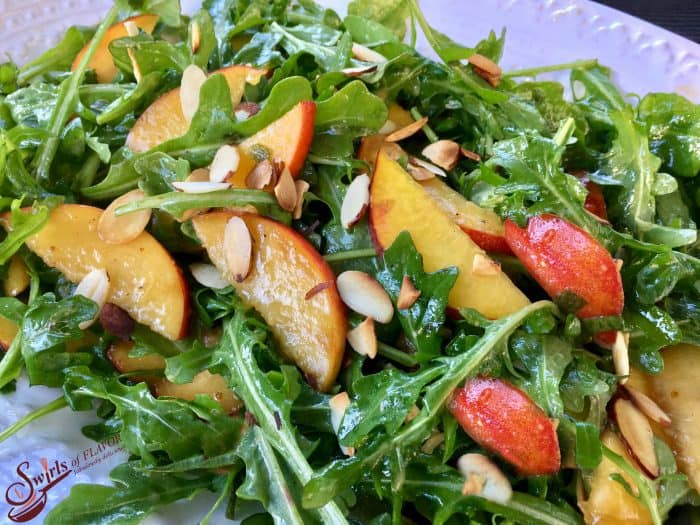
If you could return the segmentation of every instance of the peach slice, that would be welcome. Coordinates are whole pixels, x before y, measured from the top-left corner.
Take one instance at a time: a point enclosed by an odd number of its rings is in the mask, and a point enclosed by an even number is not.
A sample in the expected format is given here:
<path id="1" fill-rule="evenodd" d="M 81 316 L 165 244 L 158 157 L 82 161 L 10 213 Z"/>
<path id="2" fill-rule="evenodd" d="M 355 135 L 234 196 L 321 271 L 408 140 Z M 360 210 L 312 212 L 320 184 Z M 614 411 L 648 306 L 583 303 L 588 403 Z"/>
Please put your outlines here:
<path id="1" fill-rule="evenodd" d="M 103 210 L 94 207 L 74 204 L 64 204 L 54 209 L 44 227 L 26 241 L 27 247 L 39 256 L 48 266 L 58 269 L 72 282 L 77 283 L 93 269 L 105 269 L 110 277 L 111 284 L 109 301 L 126 310 L 132 318 L 171 340 L 182 338 L 187 331 L 189 314 L 189 296 L 187 286 L 180 269 L 170 255 L 154 237 L 144 231 L 135 240 L 119 245 L 111 245 L 100 240 L 96 227 Z M 10 215 L 6 213 L 0 217 L 3 227 L 11 229 Z"/>
<path id="2" fill-rule="evenodd" d="M 409 232 L 418 251 L 422 255 L 425 268 L 429 272 L 455 265 L 459 270 L 459 276 L 447 300 L 451 308 L 473 308 L 489 318 L 499 318 L 514 312 L 529 304 L 529 300 L 499 268 L 489 274 L 473 271 L 475 258 L 487 258 L 486 254 L 455 224 L 450 216 L 429 196 L 428 192 L 382 150 L 377 158 L 370 191 L 370 225 L 374 240 L 379 251 L 388 248 L 402 231 Z"/>
<path id="3" fill-rule="evenodd" d="M 467 199 L 438 178 L 434 177 L 420 182 L 426 191 L 442 210 L 447 213 L 458 226 L 469 235 L 477 245 L 488 252 L 507 254 L 513 254 L 505 240 L 503 222 L 497 214 L 491 210 L 481 207 Z M 392 148 L 386 152 L 395 157 L 401 150 L 398 145 L 384 142 L 384 136 L 378 134 L 364 137 L 361 141 L 357 154 L 357 158 L 366 162 L 372 167 L 380 150 Z"/>
<path id="4" fill-rule="evenodd" d="M 211 260 L 234 287 L 241 298 L 260 313 L 270 327 L 279 344 L 283 355 L 298 365 L 306 375 L 312 385 L 324 391 L 331 387 L 339 371 L 344 351 L 347 328 L 346 312 L 335 285 L 335 275 L 328 265 L 313 247 L 297 231 L 265 217 L 247 214 L 241 215 L 247 226 L 253 241 L 253 257 L 249 274 L 243 282 L 237 282 L 228 268 L 224 251 L 224 231 L 229 219 L 235 216 L 233 212 L 214 212 L 197 216 L 192 221 L 196 233 L 201 240 Z M 331 283 L 307 299 L 307 293 L 322 283 Z"/>
<path id="5" fill-rule="evenodd" d="M 188 131 L 189 125 L 182 111 L 180 97 L 180 88 L 178 87 L 166 93 L 153 102 L 139 117 L 128 135 L 125 143 L 133 152 L 143 152 L 149 150 L 165 141 L 182 136 Z M 242 65 L 235 65 L 213 72 L 223 74 L 229 86 L 232 104 L 234 107 L 241 101 L 246 83 L 257 84 L 260 78 L 267 73 L 266 71 Z"/>
<path id="6" fill-rule="evenodd" d="M 685 344 L 663 349 L 664 369 L 660 374 L 653 376 L 643 376 L 639 374 L 633 374 L 632 383 L 653 400 L 672 419 L 669 426 L 653 425 L 656 433 L 666 441 L 674 452 L 680 470 L 688 476 L 690 484 L 695 490 L 700 490 L 700 383 L 697 379 L 697 371 L 700 366 L 700 347 Z"/>
<path id="7" fill-rule="evenodd" d="M 612 478 L 613 474 L 621 475 L 626 481 L 634 486 L 631 479 L 617 468 L 614 463 L 607 458 L 603 458 L 601 462 L 593 472 L 589 481 L 590 491 L 586 500 L 579 497 L 578 505 L 584 516 L 584 520 L 587 525 L 616 525 L 622 523 L 633 525 L 651 525 L 652 521 L 648 511 L 643 503 L 628 493 L 622 484 Z M 609 430 L 605 430 L 601 438 L 604 445 L 633 464 L 634 462 L 627 453 L 624 445 L 618 436 Z"/>
<path id="8" fill-rule="evenodd" d="M 113 40 L 129 36 L 125 22 L 133 22 L 137 27 L 145 32 L 151 34 L 159 18 L 157 15 L 149 14 L 141 14 L 119 22 L 113 25 L 109 28 L 100 42 L 87 68 L 95 70 L 98 82 L 103 83 L 109 83 L 114 79 L 118 72 L 117 68 L 113 61 L 112 56 L 109 50 L 109 45 Z M 71 67 L 72 71 L 76 69 L 91 42 L 88 42 L 76 56 Z"/>
<path id="9" fill-rule="evenodd" d="M 226 413 L 236 412 L 242 405 L 229 388 L 223 376 L 211 373 L 205 370 L 196 375 L 190 383 L 176 384 L 164 378 L 155 376 L 130 376 L 133 381 L 145 381 L 156 397 L 167 396 L 187 400 L 193 400 L 197 394 L 209 395 L 220 404 Z M 130 357 L 129 353 L 133 347 L 132 342 L 117 341 L 108 349 L 107 356 L 117 371 L 124 373 L 140 371 L 162 370 L 165 366 L 164 358 L 159 355 L 149 355 L 141 357 Z"/>

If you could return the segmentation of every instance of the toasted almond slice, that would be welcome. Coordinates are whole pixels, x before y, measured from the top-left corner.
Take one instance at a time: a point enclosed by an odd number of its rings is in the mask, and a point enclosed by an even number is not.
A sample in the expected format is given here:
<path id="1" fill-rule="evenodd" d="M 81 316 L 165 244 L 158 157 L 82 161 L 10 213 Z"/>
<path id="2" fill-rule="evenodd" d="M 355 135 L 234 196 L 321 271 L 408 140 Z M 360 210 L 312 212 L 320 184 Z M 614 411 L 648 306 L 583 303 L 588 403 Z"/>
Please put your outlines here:
<path id="1" fill-rule="evenodd" d="M 478 252 L 474 257 L 472 263 L 472 274 L 479 276 L 491 276 L 499 274 L 500 270 L 500 265 L 489 257 Z"/>
<path id="2" fill-rule="evenodd" d="M 295 186 L 297 195 L 297 199 L 293 213 L 293 219 L 297 220 L 300 219 L 302 214 L 305 194 L 309 190 L 310 186 L 308 182 L 303 180 L 295 180 Z"/>
<path id="3" fill-rule="evenodd" d="M 612 352 L 613 363 L 616 375 L 620 376 L 620 383 L 624 384 L 627 382 L 630 371 L 629 348 L 628 350 L 629 335 L 617 330 L 616 337 L 611 350 Z"/>
<path id="4" fill-rule="evenodd" d="M 468 58 L 469 63 L 478 68 L 482 70 L 488 74 L 495 77 L 500 77 L 502 74 L 502 69 L 494 62 L 490 59 L 480 54 L 476 53 Z"/>
<path id="5" fill-rule="evenodd" d="M 179 191 L 186 193 L 198 194 L 207 193 L 228 189 L 230 187 L 230 183 L 224 182 L 211 182 L 207 181 L 203 182 L 181 181 L 176 181 L 171 184 Z"/>
<path id="6" fill-rule="evenodd" d="M 199 106 L 200 98 L 200 90 L 207 78 L 205 72 L 196 65 L 192 64 L 185 68 L 182 76 L 180 90 L 180 100 L 183 115 L 188 123 L 190 123 Z"/>
<path id="7" fill-rule="evenodd" d="M 352 48 L 352 53 L 353 57 L 361 61 L 379 64 L 387 61 L 386 57 L 379 53 L 363 45 L 357 43 L 353 43 Z"/>
<path id="8" fill-rule="evenodd" d="M 476 162 L 481 162 L 481 156 L 477 153 L 462 147 L 460 150 L 461 154 L 466 158 L 467 158 Z"/>
<path id="9" fill-rule="evenodd" d="M 406 167 L 407 172 L 411 175 L 413 179 L 419 182 L 435 178 L 435 174 L 432 172 L 422 167 L 412 163 L 409 161 Z"/>
<path id="10" fill-rule="evenodd" d="M 281 172 L 279 179 L 274 189 L 274 193 L 279 204 L 283 210 L 291 212 L 295 209 L 297 201 L 297 192 L 295 183 L 290 171 L 286 166 Z"/>
<path id="11" fill-rule="evenodd" d="M 387 135 L 398 129 L 398 127 L 396 123 L 389 119 L 387 119 L 383 126 L 379 129 L 377 133 L 381 135 Z"/>
<path id="12" fill-rule="evenodd" d="M 246 120 L 260 111 L 260 105 L 254 102 L 247 101 L 243 101 L 238 104 L 234 110 L 234 114 L 237 120 Z"/>
<path id="13" fill-rule="evenodd" d="M 185 182 L 210 182 L 210 174 L 208 168 L 198 168 L 193 170 L 185 180 Z"/>
<path id="14" fill-rule="evenodd" d="M 614 261 L 616 267 L 619 273 L 620 270 L 621 271 L 622 268 L 624 263 L 623 259 L 615 258 Z"/>
<path id="15" fill-rule="evenodd" d="M 140 67 L 136 59 L 134 51 L 132 48 L 127 48 L 127 54 L 129 58 L 132 65 L 132 71 L 135 79 L 137 83 L 140 83 L 142 79 L 142 75 L 140 69 Z"/>
<path id="16" fill-rule="evenodd" d="M 200 26 L 197 21 L 193 21 L 191 28 L 191 33 L 190 48 L 192 53 L 196 54 L 199 48 L 201 40 L 201 30 Z"/>
<path id="17" fill-rule="evenodd" d="M 459 159 L 461 149 L 459 144 L 451 140 L 439 140 L 436 142 L 430 144 L 423 149 L 421 153 L 434 164 L 446 170 L 452 170 L 456 165 Z"/>
<path id="18" fill-rule="evenodd" d="M 447 177 L 447 173 L 441 168 L 435 165 L 418 158 L 414 157 L 409 157 L 409 165 L 412 164 L 423 168 L 427 170 L 435 175 L 442 177 Z"/>
<path id="19" fill-rule="evenodd" d="M 331 411 L 331 424 L 334 431 L 337 434 L 341 424 L 344 415 L 347 408 L 350 404 L 350 400 L 347 392 L 341 392 L 330 398 L 329 403 Z M 348 456 L 354 456 L 355 452 L 354 447 L 341 446 L 340 447 L 344 454 Z"/>
<path id="20" fill-rule="evenodd" d="M 621 435 L 630 452 L 649 475 L 655 477 L 659 475 L 659 465 L 654 443 L 654 434 L 647 418 L 633 403 L 625 399 L 620 398 L 615 401 L 613 407 L 614 415 Z"/>
<path id="21" fill-rule="evenodd" d="M 421 447 L 422 452 L 429 454 L 433 454 L 436 448 L 442 444 L 445 440 L 445 434 L 442 432 L 434 431 L 429 438 L 425 441 Z"/>
<path id="22" fill-rule="evenodd" d="M 139 34 L 139 29 L 136 23 L 132 20 L 127 20 L 123 22 L 123 25 L 126 31 L 128 36 L 131 37 L 138 36 Z"/>
<path id="23" fill-rule="evenodd" d="M 362 217 L 367 209 L 369 204 L 370 194 L 369 195 L 370 178 L 365 174 L 360 174 L 352 181 L 347 190 L 341 206 L 341 223 L 344 228 L 348 229 L 358 222 Z"/>
<path id="24" fill-rule="evenodd" d="M 664 426 L 669 426 L 672 422 L 672 421 L 668 414 L 661 409 L 658 404 L 642 392 L 633 387 L 628 384 L 622 386 L 633 402 L 640 411 L 651 420 Z"/>
<path id="25" fill-rule="evenodd" d="M 421 291 L 417 289 L 411 279 L 408 275 L 404 275 L 397 300 L 397 308 L 401 310 L 407 309 L 411 307 L 421 295 Z"/>
<path id="26" fill-rule="evenodd" d="M 207 287 L 215 289 L 221 289 L 226 288 L 229 284 L 219 270 L 213 264 L 199 263 L 194 263 L 190 265 L 190 271 L 195 280 L 200 284 Z"/>
<path id="27" fill-rule="evenodd" d="M 356 352 L 362 355 L 368 356 L 371 359 L 375 359 L 377 352 L 377 339 L 375 333 L 374 321 L 371 317 L 367 317 L 365 320 L 352 329 L 347 334 L 347 341 Z"/>
<path id="28" fill-rule="evenodd" d="M 227 266 L 234 279 L 238 282 L 243 282 L 249 273 L 252 256 L 252 239 L 247 226 L 244 220 L 237 216 L 230 218 L 225 227 L 223 244 Z"/>
<path id="29" fill-rule="evenodd" d="M 500 83 L 501 78 L 500 75 L 493 75 L 486 71 L 476 66 L 473 66 L 473 70 L 476 74 L 482 78 L 492 86 L 497 87 Z"/>
<path id="30" fill-rule="evenodd" d="M 336 281 L 339 294 L 346 305 L 356 312 L 372 318 L 381 323 L 388 323 L 393 318 L 393 305 L 386 291 L 375 279 L 366 273 L 359 271 L 350 270 L 339 274 Z"/>
<path id="31" fill-rule="evenodd" d="M 97 226 L 97 232 L 100 239 L 104 242 L 117 245 L 126 243 L 131 241 L 138 237 L 145 229 L 151 217 L 151 209 L 138 210 L 118 216 L 116 214 L 116 210 L 120 207 L 131 202 L 140 200 L 145 198 L 145 193 L 139 189 L 135 189 L 121 196 L 113 201 L 101 214 Z"/>
<path id="32" fill-rule="evenodd" d="M 263 189 L 274 180 L 275 168 L 271 161 L 266 159 L 257 164 L 247 176 L 245 182 L 247 187 L 251 189 Z"/>
<path id="33" fill-rule="evenodd" d="M 17 253 L 11 257 L 7 270 L 7 274 L 3 282 L 3 288 L 6 296 L 16 297 L 26 290 L 30 284 L 30 276 L 28 267 L 20 255 Z"/>
<path id="34" fill-rule="evenodd" d="M 413 404 L 409 410 L 405 418 L 404 423 L 408 423 L 417 417 L 420 413 L 420 408 L 415 404 Z"/>
<path id="35" fill-rule="evenodd" d="M 413 135 L 419 131 L 428 121 L 428 117 L 423 117 L 423 118 L 393 132 L 386 137 L 385 141 L 390 142 L 397 142 Z"/>
<path id="36" fill-rule="evenodd" d="M 80 295 L 94 301 L 98 306 L 98 310 L 97 315 L 108 300 L 110 288 L 110 279 L 105 269 L 93 269 L 84 276 L 75 289 L 74 295 Z M 79 327 L 82 331 L 92 325 L 97 317 L 90 320 L 79 323 Z"/>
<path id="37" fill-rule="evenodd" d="M 217 151 L 209 168 L 209 181 L 218 183 L 223 182 L 227 179 L 229 175 L 235 172 L 238 168 L 240 160 L 240 155 L 237 147 L 230 145 L 222 145 Z"/>
<path id="38" fill-rule="evenodd" d="M 341 73 L 347 76 L 354 77 L 360 77 L 367 74 L 372 73 L 376 71 L 378 67 L 376 64 L 370 64 L 370 65 L 354 67 L 347 68 L 341 69 Z"/>
<path id="39" fill-rule="evenodd" d="M 463 454 L 458 460 L 457 463 L 458 468 L 465 478 L 465 484 L 463 488 L 463 494 L 477 495 L 487 499 L 501 503 L 506 503 L 512 498 L 512 488 L 508 479 L 498 467 L 487 457 L 481 454 L 475 453 Z"/>

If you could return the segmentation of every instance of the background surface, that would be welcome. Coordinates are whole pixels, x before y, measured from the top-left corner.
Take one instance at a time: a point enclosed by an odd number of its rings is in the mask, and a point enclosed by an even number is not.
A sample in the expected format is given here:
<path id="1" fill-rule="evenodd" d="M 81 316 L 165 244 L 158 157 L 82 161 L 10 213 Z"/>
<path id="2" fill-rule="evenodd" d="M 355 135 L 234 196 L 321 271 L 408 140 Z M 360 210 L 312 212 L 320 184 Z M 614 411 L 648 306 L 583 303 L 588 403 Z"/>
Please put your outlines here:
<path id="1" fill-rule="evenodd" d="M 598 0 L 601 3 L 638 17 L 677 33 L 696 42 L 700 42 L 700 1 L 696 0 Z"/>

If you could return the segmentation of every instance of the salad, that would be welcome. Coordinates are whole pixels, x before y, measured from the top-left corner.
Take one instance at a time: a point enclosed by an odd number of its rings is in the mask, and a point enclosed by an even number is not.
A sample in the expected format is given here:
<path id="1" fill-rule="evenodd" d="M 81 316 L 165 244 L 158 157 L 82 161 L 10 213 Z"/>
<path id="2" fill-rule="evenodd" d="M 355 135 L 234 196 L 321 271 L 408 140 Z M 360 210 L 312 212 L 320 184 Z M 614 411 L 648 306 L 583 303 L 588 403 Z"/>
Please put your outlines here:
<path id="1" fill-rule="evenodd" d="M 700 211 L 700 108 L 678 94 L 623 95 L 596 59 L 509 73 L 498 66 L 506 35 L 493 33 L 469 48 L 432 29 L 416 0 L 352 0 L 346 18 L 309 0 L 207 0 L 192 17 L 182 16 L 177 0 L 118 0 L 97 28 L 71 27 L 57 46 L 26 65 L 0 64 L 0 261 L 4 294 L 0 301 L 0 387 L 7 393 L 23 373 L 31 384 L 61 388 L 58 398 L 0 432 L 0 441 L 54 410 L 94 411 L 100 421 L 81 430 L 98 443 L 118 436 L 130 457 L 111 472 L 112 486 L 79 484 L 43 518 L 47 524 L 139 523 L 158 507 L 208 491 L 218 495 L 202 524 L 218 515 L 252 524 L 401 524 L 405 523 L 652 524 L 698 517 L 700 479 L 700 393 L 695 376 L 700 364 L 700 264 L 696 225 Z M 558 82 L 537 80 L 540 72 L 570 70 L 571 100 Z M 35 501 L 13 508 L 13 521 L 38 515 Z M 414 50 L 421 31 L 438 58 L 433 61 Z"/>

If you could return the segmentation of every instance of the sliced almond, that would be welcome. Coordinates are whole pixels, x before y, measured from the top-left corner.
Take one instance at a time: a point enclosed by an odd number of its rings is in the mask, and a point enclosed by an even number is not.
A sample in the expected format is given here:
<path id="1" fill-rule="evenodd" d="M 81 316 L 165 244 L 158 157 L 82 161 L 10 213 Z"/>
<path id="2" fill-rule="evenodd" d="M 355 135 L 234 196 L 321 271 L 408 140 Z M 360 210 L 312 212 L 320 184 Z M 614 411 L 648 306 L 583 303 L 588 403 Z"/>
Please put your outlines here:
<path id="1" fill-rule="evenodd" d="M 260 105 L 254 102 L 247 101 L 243 101 L 238 104 L 234 110 L 234 114 L 237 121 L 246 120 L 260 111 Z"/>
<path id="2" fill-rule="evenodd" d="M 7 274 L 3 282 L 3 288 L 6 296 L 16 297 L 26 290 L 30 284 L 30 277 L 29 270 L 23 259 L 19 254 L 16 254 L 11 257 L 7 270 Z"/>
<path id="3" fill-rule="evenodd" d="M 480 253 L 474 255 L 472 263 L 472 274 L 478 276 L 491 276 L 498 275 L 501 270 L 499 264 L 489 257 Z"/>
<path id="4" fill-rule="evenodd" d="M 341 73 L 347 76 L 354 77 L 360 77 L 365 75 L 376 71 L 378 67 L 376 64 L 370 64 L 370 65 L 354 67 L 347 68 L 341 69 Z"/>
<path id="5" fill-rule="evenodd" d="M 206 181 L 202 182 L 190 181 L 176 181 L 171 184 L 179 191 L 186 193 L 197 194 L 208 193 L 223 190 L 230 188 L 230 183 L 224 182 L 214 182 Z"/>
<path id="6" fill-rule="evenodd" d="M 388 323 L 393 318 L 393 305 L 386 291 L 375 279 L 366 273 L 360 271 L 350 270 L 338 275 L 336 283 L 341 298 L 346 305 L 356 312 L 372 318 L 381 323 Z"/>
<path id="7" fill-rule="evenodd" d="M 98 306 L 97 316 L 105 304 L 109 296 L 110 288 L 110 279 L 105 269 L 94 269 L 85 275 L 75 289 L 74 295 L 80 295 L 94 301 Z M 97 317 L 90 320 L 79 323 L 79 327 L 82 331 L 92 325 Z"/>
<path id="8" fill-rule="evenodd" d="M 486 71 L 476 66 L 473 66 L 473 71 L 491 85 L 491 86 L 496 87 L 500 84 L 501 76 L 499 75 L 493 75 Z"/>
<path id="9" fill-rule="evenodd" d="M 252 239 L 245 221 L 239 217 L 232 217 L 227 223 L 225 228 L 223 244 L 227 266 L 234 279 L 238 282 L 243 282 L 249 273 L 251 264 L 252 254 Z"/>
<path id="10" fill-rule="evenodd" d="M 349 185 L 341 206 L 341 223 L 344 228 L 348 229 L 358 222 L 362 217 L 367 209 L 369 204 L 370 194 L 369 195 L 370 178 L 365 174 L 360 174 Z"/>
<path id="11" fill-rule="evenodd" d="M 251 189 L 263 189 L 273 181 L 275 174 L 275 168 L 273 164 L 270 160 L 265 159 L 257 164 L 247 176 L 245 182 L 247 187 Z"/>
<path id="12" fill-rule="evenodd" d="M 494 501 L 501 503 L 506 503 L 512 498 L 512 488 L 508 479 L 498 467 L 487 457 L 481 454 L 475 453 L 463 454 L 458 460 L 457 463 L 458 468 L 465 478 L 465 483 L 463 489 L 463 494 L 476 495 Z"/>
<path id="13" fill-rule="evenodd" d="M 347 408 L 350 404 L 350 400 L 347 392 L 340 392 L 340 393 L 330 398 L 329 402 L 330 408 L 331 425 L 335 433 L 337 434 L 341 424 L 344 415 Z M 354 447 L 341 446 L 340 447 L 344 454 L 348 456 L 354 456 L 355 452 Z"/>
<path id="14" fill-rule="evenodd" d="M 395 143 L 389 142 L 385 142 L 381 147 L 381 151 L 382 151 L 393 160 L 398 160 L 403 157 L 409 157 L 405 150 Z"/>
<path id="15" fill-rule="evenodd" d="M 435 178 L 435 174 L 432 172 L 422 167 L 412 163 L 409 161 L 406 166 L 406 171 L 411 175 L 413 179 L 419 182 Z"/>
<path id="16" fill-rule="evenodd" d="M 356 352 L 372 359 L 376 358 L 377 350 L 377 339 L 375 333 L 374 321 L 371 317 L 367 317 L 365 320 L 352 329 L 347 334 L 347 341 Z"/>
<path id="17" fill-rule="evenodd" d="M 466 158 L 467 158 L 476 162 L 481 162 L 481 156 L 477 153 L 475 152 L 462 147 L 460 150 L 461 154 Z"/>
<path id="18" fill-rule="evenodd" d="M 129 37 L 134 37 L 139 35 L 139 29 L 136 23 L 132 20 L 128 20 L 123 22 L 123 25 Z"/>
<path id="19" fill-rule="evenodd" d="M 423 443 L 421 447 L 421 451 L 427 454 L 433 454 L 436 448 L 442 444 L 445 440 L 445 436 L 443 432 L 434 431 L 428 439 Z"/>
<path id="20" fill-rule="evenodd" d="M 184 69 L 180 87 L 180 98 L 182 113 L 188 123 L 190 123 L 199 106 L 200 98 L 200 90 L 207 78 L 205 73 L 202 69 L 192 63 Z"/>
<path id="21" fill-rule="evenodd" d="M 300 219 L 302 214 L 304 201 L 304 197 L 310 187 L 309 182 L 302 180 L 295 180 L 295 184 L 297 199 L 293 213 L 293 219 L 297 220 Z"/>
<path id="22" fill-rule="evenodd" d="M 417 417 L 420 413 L 420 408 L 415 404 L 413 404 L 409 410 L 405 418 L 404 423 L 408 423 Z"/>
<path id="23" fill-rule="evenodd" d="M 200 183 L 209 183 L 209 170 L 206 168 L 197 168 L 191 172 L 184 182 L 187 183 L 195 182 Z M 179 222 L 185 222 L 197 215 L 206 212 L 208 208 L 193 208 L 188 210 L 187 210 L 179 217 L 173 217 Z"/>
<path id="24" fill-rule="evenodd" d="M 498 76 L 502 75 L 502 69 L 494 62 L 490 59 L 480 54 L 476 53 L 468 58 L 469 63 L 484 71 L 492 76 Z"/>
<path id="25" fill-rule="evenodd" d="M 297 201 L 297 196 L 296 185 L 289 169 L 285 167 L 281 172 L 278 180 L 275 186 L 274 191 L 275 196 L 280 206 L 283 210 L 291 212 L 295 209 Z"/>
<path id="26" fill-rule="evenodd" d="M 363 45 L 357 43 L 353 43 L 352 48 L 352 53 L 353 57 L 359 60 L 366 62 L 375 63 L 377 64 L 386 62 L 387 58 L 381 54 Z"/>
<path id="27" fill-rule="evenodd" d="M 196 54 L 199 48 L 201 40 L 201 30 L 200 26 L 198 22 L 194 21 L 191 27 L 191 31 L 190 48 L 192 53 Z"/>
<path id="28" fill-rule="evenodd" d="M 419 131 L 428 121 L 428 117 L 423 117 L 423 118 L 393 132 L 387 136 L 385 140 L 388 142 L 397 142 L 413 135 Z"/>
<path id="29" fill-rule="evenodd" d="M 439 140 L 436 142 L 430 144 L 423 149 L 421 153 L 434 164 L 446 170 L 452 170 L 456 165 L 459 159 L 461 149 L 459 144 L 451 140 Z"/>
<path id="30" fill-rule="evenodd" d="M 408 164 L 418 166 L 430 172 L 435 175 L 442 177 L 447 177 L 447 173 L 441 168 L 435 165 L 418 158 L 414 157 L 410 157 Z"/>
<path id="31" fill-rule="evenodd" d="M 654 401 L 642 392 L 626 383 L 623 387 L 637 408 L 647 417 L 651 420 L 664 426 L 669 426 L 672 422 L 672 421 L 668 414 Z"/>
<path id="32" fill-rule="evenodd" d="M 222 145 L 217 151 L 209 168 L 209 181 L 218 183 L 223 182 L 232 174 L 237 170 L 240 162 L 240 155 L 237 147 L 230 145 Z"/>
<path id="33" fill-rule="evenodd" d="M 649 475 L 655 477 L 659 475 L 659 465 L 654 443 L 654 435 L 648 419 L 633 403 L 625 399 L 620 398 L 615 401 L 613 409 L 618 428 L 622 437 L 630 452 Z"/>
<path id="34" fill-rule="evenodd" d="M 629 334 L 617 330 L 615 341 L 611 348 L 613 363 L 616 375 L 620 376 L 620 383 L 624 384 L 628 379 L 630 372 L 629 350 L 628 346 L 629 342 Z"/>
<path id="35" fill-rule="evenodd" d="M 151 209 L 138 210 L 118 216 L 115 214 L 118 208 L 131 202 L 140 200 L 145 198 L 145 193 L 139 189 L 135 189 L 121 196 L 113 201 L 101 214 L 97 226 L 97 232 L 100 239 L 104 242 L 115 245 L 127 243 L 137 238 L 145 229 L 151 217 Z"/>
<path id="36" fill-rule="evenodd" d="M 207 287 L 215 289 L 222 289 L 229 286 L 228 282 L 217 268 L 213 264 L 199 263 L 194 263 L 190 265 L 190 271 L 194 279 L 200 284 Z"/>
<path id="37" fill-rule="evenodd" d="M 614 262 L 616 267 L 618 271 L 618 273 L 622 269 L 624 262 L 622 259 L 616 258 L 615 257 Z"/>
<path id="38" fill-rule="evenodd" d="M 401 310 L 407 309 L 411 307 L 421 295 L 421 291 L 418 290 L 411 279 L 408 275 L 404 275 L 397 300 L 397 308 Z"/>
<path id="39" fill-rule="evenodd" d="M 396 123 L 389 119 L 387 119 L 383 126 L 379 129 L 377 133 L 381 135 L 387 135 L 398 129 L 398 127 Z"/>

